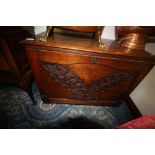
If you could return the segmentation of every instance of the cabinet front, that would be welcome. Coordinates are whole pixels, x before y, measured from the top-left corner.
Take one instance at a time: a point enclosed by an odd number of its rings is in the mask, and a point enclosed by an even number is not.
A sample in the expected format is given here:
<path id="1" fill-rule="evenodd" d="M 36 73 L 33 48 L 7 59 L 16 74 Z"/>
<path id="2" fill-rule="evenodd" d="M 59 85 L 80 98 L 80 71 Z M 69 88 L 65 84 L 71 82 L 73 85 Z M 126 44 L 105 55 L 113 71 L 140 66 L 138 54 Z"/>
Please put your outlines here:
<path id="1" fill-rule="evenodd" d="M 31 64 L 34 71 L 35 77 L 39 87 L 42 95 L 47 95 L 49 98 L 54 99 L 78 101 L 90 102 L 101 102 L 103 101 L 112 102 L 127 96 L 138 84 L 148 72 L 152 66 L 139 62 L 128 61 L 123 59 L 118 59 L 110 58 L 102 56 L 95 56 L 87 55 L 81 51 L 81 54 L 69 53 L 65 53 L 57 51 L 44 51 L 40 50 L 38 51 L 32 50 L 27 53 L 33 53 L 37 56 L 31 57 Z M 36 66 L 37 61 L 39 65 Z"/>

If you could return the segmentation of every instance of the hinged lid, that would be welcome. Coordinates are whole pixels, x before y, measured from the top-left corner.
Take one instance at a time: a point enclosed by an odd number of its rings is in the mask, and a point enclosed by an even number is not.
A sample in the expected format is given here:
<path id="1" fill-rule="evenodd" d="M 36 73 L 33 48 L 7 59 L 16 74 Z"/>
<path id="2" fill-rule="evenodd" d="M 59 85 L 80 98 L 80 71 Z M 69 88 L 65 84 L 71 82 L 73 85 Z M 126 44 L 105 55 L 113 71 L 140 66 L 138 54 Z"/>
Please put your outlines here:
<path id="1" fill-rule="evenodd" d="M 105 48 L 104 49 L 100 49 L 98 46 L 98 43 L 96 39 L 91 39 L 86 36 L 81 37 L 77 36 L 74 35 L 74 38 L 71 34 L 67 35 L 56 33 L 54 33 L 48 40 L 47 42 L 41 42 L 39 39 L 42 34 L 37 35 L 35 39 L 28 39 L 20 42 L 26 46 L 26 47 L 33 48 L 37 49 L 39 46 L 39 48 L 44 50 L 48 49 L 49 50 L 53 50 L 53 48 L 60 49 L 69 49 L 66 51 L 71 52 L 81 51 L 84 52 L 90 52 L 93 54 L 101 55 L 106 56 L 117 57 L 125 59 L 142 61 L 151 63 L 155 64 L 155 56 L 148 52 L 143 50 L 132 49 L 124 48 L 126 47 L 122 47 L 116 42 L 118 41 L 110 40 L 103 40 L 105 44 Z"/>

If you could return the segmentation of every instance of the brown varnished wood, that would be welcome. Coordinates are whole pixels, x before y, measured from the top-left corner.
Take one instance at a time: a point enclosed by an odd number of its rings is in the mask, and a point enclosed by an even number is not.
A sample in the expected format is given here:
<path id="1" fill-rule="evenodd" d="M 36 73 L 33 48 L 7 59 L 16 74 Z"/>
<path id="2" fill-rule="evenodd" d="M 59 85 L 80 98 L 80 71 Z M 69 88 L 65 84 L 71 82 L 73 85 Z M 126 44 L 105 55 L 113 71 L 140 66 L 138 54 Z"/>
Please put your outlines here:
<path id="1" fill-rule="evenodd" d="M 69 30 L 81 32 L 85 32 L 89 33 L 94 32 L 92 33 L 98 32 L 98 26 L 53 26 L 57 28 Z"/>
<path id="2" fill-rule="evenodd" d="M 61 34 L 57 33 L 59 34 L 54 34 L 49 38 L 48 42 L 43 42 L 39 41 L 39 39 L 42 34 L 38 35 L 34 42 L 33 40 L 23 41 L 23 43 L 27 44 L 29 48 L 41 49 L 46 51 L 48 52 L 55 50 L 58 52 L 62 52 L 69 53 L 69 52 L 74 53 L 79 53 L 82 51 L 84 55 L 99 55 L 97 56 L 104 55 L 109 57 L 120 58 L 125 58 L 131 60 L 135 60 L 146 61 L 154 63 L 155 57 L 154 57 L 149 53 L 143 50 L 131 49 L 126 48 L 124 47 L 120 47 L 120 46 L 117 42 L 109 40 L 104 40 L 105 46 L 105 47 L 103 50 L 99 48 L 98 49 L 98 44 L 96 40 L 94 38 L 94 40 L 86 38 L 79 38 L 70 35 L 68 36 Z"/>
<path id="3" fill-rule="evenodd" d="M 128 92 L 134 90 L 130 88 L 132 87 L 136 87 L 139 81 L 139 80 L 143 79 L 144 75 L 149 71 L 151 67 L 150 65 L 142 64 L 141 65 L 137 63 L 129 62 L 124 62 L 117 60 L 107 60 L 107 58 L 105 58 L 105 62 L 100 63 L 96 64 L 90 63 L 83 64 L 85 63 L 77 64 L 70 64 L 68 65 L 75 75 L 79 75 L 77 76 L 84 81 L 87 86 L 91 85 L 97 81 L 103 78 L 103 77 L 113 73 L 113 72 L 117 71 L 121 72 L 122 71 L 129 71 L 131 75 L 134 74 L 135 74 L 134 80 L 132 77 L 132 81 L 129 76 L 129 79 L 127 79 L 123 78 L 124 81 L 121 86 L 118 82 L 118 84 L 119 86 L 115 86 L 115 89 L 107 92 L 103 92 L 105 93 L 98 98 L 103 98 L 107 100 L 113 100 L 117 99 L 122 95 L 126 95 L 124 94 L 125 92 L 127 96 L 128 94 Z M 41 82 L 45 81 L 45 83 L 44 85 L 49 82 L 49 85 L 55 85 L 55 89 L 45 87 L 47 91 L 48 88 L 48 92 L 51 93 L 49 96 L 53 94 L 58 94 L 57 91 L 55 92 L 56 88 L 58 90 L 60 86 L 57 86 L 57 83 L 54 82 L 54 78 L 52 81 L 51 79 L 52 77 L 48 75 L 50 74 L 48 72 L 44 72 L 44 80 Z M 67 92 L 66 88 L 63 87 L 60 89 L 64 89 L 65 93 L 62 91 L 63 95 L 68 95 Z M 126 63 L 126 65 L 125 65 L 122 63 Z M 53 63 L 52 61 L 49 63 Z M 146 70 L 144 73 L 144 69 Z M 103 60 L 101 61 L 104 61 L 104 57 Z M 54 63 L 56 63 L 55 60 Z M 119 68 L 117 66 L 118 64 Z M 135 66 L 138 65 L 138 67 Z M 59 93 L 58 97 L 60 95 Z M 84 58 L 83 61 L 84 63 Z"/>
<path id="4" fill-rule="evenodd" d="M 101 40 L 101 35 L 103 31 L 104 27 L 102 26 L 47 26 L 46 29 L 46 31 L 44 35 L 40 37 L 40 41 L 45 42 L 47 41 L 49 36 L 54 33 L 54 29 L 56 28 L 58 29 L 65 30 L 69 31 L 66 33 L 69 33 L 71 31 L 78 32 L 82 32 L 86 34 L 86 33 L 90 33 L 94 34 L 92 36 L 92 38 L 96 38 L 98 41 L 100 48 L 103 48 L 104 46 L 104 45 Z"/>
<path id="5" fill-rule="evenodd" d="M 134 49 L 130 49 L 120 46 L 117 41 L 104 40 L 106 47 L 105 49 L 98 48 L 98 44 L 96 40 L 91 39 L 83 37 L 76 37 L 70 35 L 66 35 L 54 33 L 47 42 L 40 42 L 39 39 L 40 35 L 34 40 L 25 40 L 21 42 L 26 48 L 28 56 L 33 72 L 35 78 L 39 88 L 42 95 L 46 96 L 52 100 L 52 102 L 61 103 L 76 104 L 99 105 L 114 105 L 117 101 L 128 97 L 129 95 L 140 82 L 147 74 L 151 69 L 155 63 L 155 57 L 149 53 L 143 50 Z"/>
<path id="6" fill-rule="evenodd" d="M 117 34 L 120 45 L 128 48 L 135 49 L 139 49 L 144 50 L 145 48 L 145 44 L 147 41 L 149 36 L 151 36 L 154 32 L 155 34 L 155 27 L 151 26 L 117 26 L 116 29 Z"/>
<path id="7" fill-rule="evenodd" d="M 30 62 L 32 71 L 34 76 L 34 78 L 38 85 L 40 89 L 41 93 L 41 94 L 45 94 L 44 90 L 43 92 L 44 89 L 42 83 L 41 85 L 43 78 L 42 80 L 42 76 L 39 75 L 43 73 L 43 69 L 38 55 L 34 50 L 30 50 L 32 51 L 30 53 L 27 49 L 27 54 L 29 62 Z"/>
<path id="8" fill-rule="evenodd" d="M 61 98 L 50 98 L 52 105 L 53 103 L 60 104 L 71 104 L 84 105 L 88 105 L 103 106 L 113 106 L 117 103 L 114 101 L 104 101 L 106 100 L 102 101 L 103 100 L 99 101 L 92 101 L 78 100 L 65 99 Z"/>

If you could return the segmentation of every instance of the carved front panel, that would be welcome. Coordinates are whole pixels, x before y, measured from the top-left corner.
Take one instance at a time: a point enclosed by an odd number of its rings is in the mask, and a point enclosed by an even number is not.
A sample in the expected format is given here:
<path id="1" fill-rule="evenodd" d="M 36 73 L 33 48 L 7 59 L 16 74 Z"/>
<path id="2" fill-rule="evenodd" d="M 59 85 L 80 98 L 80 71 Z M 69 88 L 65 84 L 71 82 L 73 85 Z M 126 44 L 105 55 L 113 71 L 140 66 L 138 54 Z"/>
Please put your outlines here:
<path id="1" fill-rule="evenodd" d="M 43 67 L 48 73 L 51 78 L 56 82 L 67 89 L 69 88 L 71 90 L 71 94 L 69 97 L 70 99 L 81 100 L 98 100 L 99 98 L 99 94 L 103 94 L 107 92 L 112 90 L 121 85 L 126 81 L 131 81 L 137 76 L 137 72 L 136 71 L 120 70 L 116 69 L 114 70 L 110 73 L 106 75 L 103 74 L 103 76 L 99 78 L 101 79 L 95 81 L 90 84 L 86 84 L 88 83 L 83 79 L 79 78 L 81 77 L 73 71 L 71 65 L 63 65 L 55 63 L 43 63 Z"/>

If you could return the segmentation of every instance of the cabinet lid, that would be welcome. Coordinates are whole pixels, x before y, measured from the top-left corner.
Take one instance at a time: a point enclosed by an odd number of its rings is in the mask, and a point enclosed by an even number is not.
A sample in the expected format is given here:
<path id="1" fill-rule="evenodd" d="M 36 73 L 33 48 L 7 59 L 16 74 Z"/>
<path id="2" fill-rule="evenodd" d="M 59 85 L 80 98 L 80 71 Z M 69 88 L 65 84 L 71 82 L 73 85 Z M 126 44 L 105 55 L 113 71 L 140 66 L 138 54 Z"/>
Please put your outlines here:
<path id="1" fill-rule="evenodd" d="M 104 49 L 100 49 L 98 45 L 98 41 L 95 39 L 90 38 L 86 37 L 82 37 L 69 35 L 65 35 L 57 33 L 52 34 L 48 39 L 48 41 L 46 42 L 42 42 L 38 39 L 44 34 L 42 33 L 38 35 L 37 35 L 35 39 L 27 39 L 20 42 L 26 47 L 38 49 L 47 50 L 53 50 L 53 48 L 58 50 L 59 49 L 67 49 L 63 51 L 66 52 L 64 51 L 70 52 L 74 52 L 78 51 L 79 52 L 83 52 L 87 53 L 88 52 L 93 55 L 100 55 L 114 57 L 132 60 L 142 61 L 151 63 L 155 64 L 155 55 L 143 50 L 131 49 L 130 49 L 123 47 L 120 46 L 117 41 L 111 40 L 103 39 L 104 45 L 105 43 L 105 47 Z"/>

